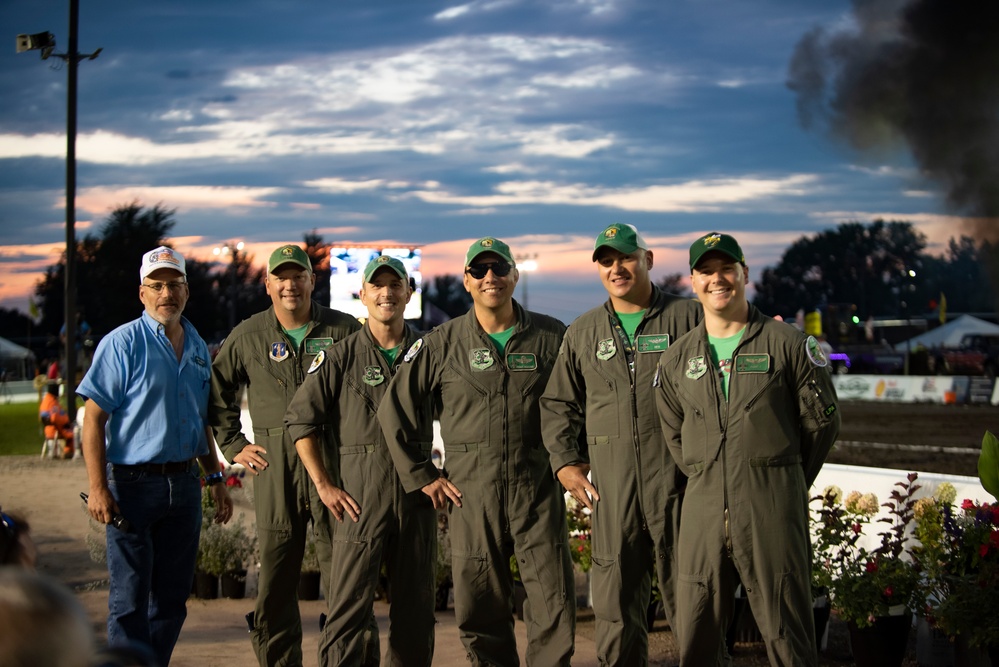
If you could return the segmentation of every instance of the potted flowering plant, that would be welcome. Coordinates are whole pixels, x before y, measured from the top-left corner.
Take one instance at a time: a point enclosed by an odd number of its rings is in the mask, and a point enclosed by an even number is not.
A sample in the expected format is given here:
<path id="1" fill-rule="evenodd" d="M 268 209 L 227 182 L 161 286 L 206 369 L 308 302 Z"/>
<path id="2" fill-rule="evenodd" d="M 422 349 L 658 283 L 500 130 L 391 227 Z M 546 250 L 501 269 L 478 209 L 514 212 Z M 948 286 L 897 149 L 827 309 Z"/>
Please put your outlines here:
<path id="1" fill-rule="evenodd" d="M 999 648 L 999 503 L 985 503 L 964 499 L 959 508 L 954 505 L 957 496 L 949 485 L 941 485 L 943 491 L 917 504 L 917 536 L 921 543 L 916 553 L 923 571 L 926 602 L 923 612 L 932 624 L 950 636 L 962 638 L 971 646 L 994 651 Z M 979 476 L 985 489 L 995 496 L 999 491 L 999 442 L 992 433 L 986 432 L 979 461 Z"/>
<path id="2" fill-rule="evenodd" d="M 833 607 L 841 618 L 862 628 L 872 625 L 875 618 L 891 615 L 899 607 L 912 610 L 917 590 L 918 572 L 907 547 L 910 538 L 909 529 L 914 517 L 914 493 L 921 487 L 915 483 L 918 474 L 910 473 L 905 481 L 896 483 L 889 502 L 879 505 L 875 494 L 852 492 L 840 503 L 840 491 L 834 487 L 811 500 L 822 502 L 816 515 L 812 579 L 813 587 L 828 589 Z M 889 516 L 876 522 L 888 524 L 888 528 L 880 533 L 880 545 L 870 550 L 861 541 L 870 526 L 879 506 L 887 508 Z"/>

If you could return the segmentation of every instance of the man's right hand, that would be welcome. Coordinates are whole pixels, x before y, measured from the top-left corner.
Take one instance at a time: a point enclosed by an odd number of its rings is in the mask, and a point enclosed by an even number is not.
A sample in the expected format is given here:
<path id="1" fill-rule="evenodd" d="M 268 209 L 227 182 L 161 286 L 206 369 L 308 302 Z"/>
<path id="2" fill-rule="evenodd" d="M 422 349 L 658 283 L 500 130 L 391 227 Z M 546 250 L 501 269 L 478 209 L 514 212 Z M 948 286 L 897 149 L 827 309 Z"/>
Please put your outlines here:
<path id="1" fill-rule="evenodd" d="M 333 515 L 338 522 L 343 522 L 345 515 L 349 515 L 355 524 L 358 520 L 361 509 L 359 505 L 347 491 L 331 484 L 321 486 L 317 490 L 323 502 Z"/>
<path id="2" fill-rule="evenodd" d="M 265 470 L 269 465 L 266 459 L 260 455 L 268 453 L 263 447 L 251 443 L 246 445 L 233 459 L 233 463 L 237 463 L 242 465 L 253 475 L 259 475 L 259 472 Z"/>
<path id="3" fill-rule="evenodd" d="M 107 486 L 103 486 L 96 488 L 90 488 L 87 503 L 88 512 L 92 518 L 102 524 L 110 524 L 114 516 L 120 514 L 120 509 Z"/>
<path id="4" fill-rule="evenodd" d="M 589 464 L 579 463 L 567 465 L 557 471 L 557 477 L 565 489 L 579 502 L 592 511 L 594 503 L 600 500 L 595 487 L 590 482 L 587 476 L 590 470 Z"/>
<path id="5" fill-rule="evenodd" d="M 435 509 L 441 509 L 445 507 L 448 500 L 454 503 L 457 507 L 461 507 L 461 499 L 462 495 L 459 489 L 445 477 L 441 476 L 421 489 L 432 501 Z"/>

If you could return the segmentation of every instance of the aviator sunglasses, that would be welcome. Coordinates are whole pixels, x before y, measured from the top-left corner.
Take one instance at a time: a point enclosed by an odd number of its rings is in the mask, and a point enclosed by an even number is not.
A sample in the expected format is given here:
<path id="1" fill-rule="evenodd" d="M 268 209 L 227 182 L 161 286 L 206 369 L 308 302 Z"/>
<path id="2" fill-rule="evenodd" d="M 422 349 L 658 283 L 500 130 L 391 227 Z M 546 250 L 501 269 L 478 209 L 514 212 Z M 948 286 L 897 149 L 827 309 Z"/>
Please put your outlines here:
<path id="1" fill-rule="evenodd" d="M 467 273 L 475 279 L 479 280 L 485 278 L 490 269 L 491 269 L 496 277 L 504 277 L 508 275 L 513 267 L 510 263 L 504 260 L 485 263 L 473 263 L 468 266 Z"/>

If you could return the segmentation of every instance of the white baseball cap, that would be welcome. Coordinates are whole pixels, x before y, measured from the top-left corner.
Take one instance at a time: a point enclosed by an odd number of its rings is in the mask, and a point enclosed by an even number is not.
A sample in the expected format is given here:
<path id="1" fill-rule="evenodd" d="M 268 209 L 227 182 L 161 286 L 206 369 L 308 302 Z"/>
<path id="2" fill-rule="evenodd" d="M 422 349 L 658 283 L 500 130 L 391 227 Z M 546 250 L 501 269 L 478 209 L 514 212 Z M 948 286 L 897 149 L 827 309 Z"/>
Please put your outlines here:
<path id="1" fill-rule="evenodd" d="M 165 268 L 171 269 L 180 272 L 186 279 L 186 266 L 184 258 L 175 250 L 166 246 L 161 246 L 143 255 L 140 271 L 140 282 L 146 278 L 149 274 L 158 269 Z"/>

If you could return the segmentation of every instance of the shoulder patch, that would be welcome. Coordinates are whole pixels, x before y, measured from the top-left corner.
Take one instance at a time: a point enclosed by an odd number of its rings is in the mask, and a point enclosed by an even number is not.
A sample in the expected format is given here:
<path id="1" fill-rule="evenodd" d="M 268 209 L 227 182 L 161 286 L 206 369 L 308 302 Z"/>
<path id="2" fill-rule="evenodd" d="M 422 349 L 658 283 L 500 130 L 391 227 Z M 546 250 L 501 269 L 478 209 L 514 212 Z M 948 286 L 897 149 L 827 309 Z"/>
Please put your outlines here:
<path id="1" fill-rule="evenodd" d="M 318 371 L 324 363 L 326 358 L 326 354 L 325 350 L 320 350 L 314 359 L 310 367 L 307 372 L 308 374 L 312 374 Z"/>
<path id="2" fill-rule="evenodd" d="M 423 337 L 414 342 L 406 353 L 404 357 L 404 362 L 411 362 L 414 357 L 419 353 L 423 346 Z"/>
<path id="3" fill-rule="evenodd" d="M 818 367 L 827 367 L 829 362 L 825 353 L 814 336 L 808 336 L 805 342 L 807 355 L 812 364 Z"/>

